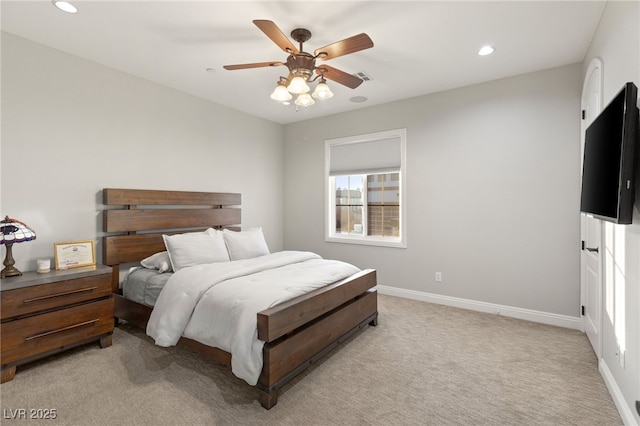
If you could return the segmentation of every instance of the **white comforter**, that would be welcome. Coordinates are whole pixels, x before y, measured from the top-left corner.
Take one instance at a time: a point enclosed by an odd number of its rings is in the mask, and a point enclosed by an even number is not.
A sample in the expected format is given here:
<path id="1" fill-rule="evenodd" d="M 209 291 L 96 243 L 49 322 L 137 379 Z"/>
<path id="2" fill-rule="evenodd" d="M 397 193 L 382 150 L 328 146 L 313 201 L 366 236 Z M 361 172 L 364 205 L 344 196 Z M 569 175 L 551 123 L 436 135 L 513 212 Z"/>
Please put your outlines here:
<path id="1" fill-rule="evenodd" d="M 262 350 L 264 342 L 257 339 L 257 313 L 263 310 L 313 290 L 347 277 L 359 271 L 355 266 L 340 261 L 326 260 L 311 252 L 284 251 L 247 260 L 191 266 L 175 272 L 161 292 L 152 312 L 146 331 L 160 347 L 176 345 L 181 335 L 231 353 L 232 372 L 252 385 L 256 384 L 262 368 Z"/>

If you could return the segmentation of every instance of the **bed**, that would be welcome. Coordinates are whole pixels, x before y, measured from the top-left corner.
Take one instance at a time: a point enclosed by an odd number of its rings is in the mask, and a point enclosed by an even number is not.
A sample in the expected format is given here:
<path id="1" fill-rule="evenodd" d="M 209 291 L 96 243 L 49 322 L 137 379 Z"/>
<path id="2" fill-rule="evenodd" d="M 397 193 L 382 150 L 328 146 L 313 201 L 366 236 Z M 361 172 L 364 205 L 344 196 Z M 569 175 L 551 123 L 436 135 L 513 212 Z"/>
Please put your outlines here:
<path id="1" fill-rule="evenodd" d="M 255 386 L 260 404 L 267 410 L 276 405 L 281 387 L 323 356 L 367 325 L 377 326 L 376 271 L 372 269 L 360 270 L 344 278 L 258 312 L 255 319 L 257 326 L 257 338 L 264 343 L 262 347 L 262 366 Z M 116 325 L 121 319 L 145 330 L 152 316 L 153 306 L 125 298 L 120 287 L 120 271 L 166 249 L 162 234 L 169 236 L 203 232 L 212 229 L 222 231 L 241 231 L 241 195 L 237 193 L 223 193 L 104 188 L 103 193 L 103 263 L 114 268 L 112 287 L 114 293 Z M 183 336 L 178 343 L 231 368 L 232 362 L 231 353 Z"/>

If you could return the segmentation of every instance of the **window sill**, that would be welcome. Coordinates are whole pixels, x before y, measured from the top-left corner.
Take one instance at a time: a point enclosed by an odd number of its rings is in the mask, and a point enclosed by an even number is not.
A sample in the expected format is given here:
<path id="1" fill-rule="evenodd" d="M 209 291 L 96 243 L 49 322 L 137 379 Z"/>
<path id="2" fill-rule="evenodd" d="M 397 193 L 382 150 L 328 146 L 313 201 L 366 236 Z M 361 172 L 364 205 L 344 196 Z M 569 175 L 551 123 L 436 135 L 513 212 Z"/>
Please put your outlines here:
<path id="1" fill-rule="evenodd" d="M 366 238 L 355 236 L 331 236 L 329 237 L 325 237 L 325 242 L 348 244 L 366 245 L 375 246 L 398 248 L 406 248 L 406 242 L 402 241 L 399 239 L 378 239 L 370 237 Z"/>

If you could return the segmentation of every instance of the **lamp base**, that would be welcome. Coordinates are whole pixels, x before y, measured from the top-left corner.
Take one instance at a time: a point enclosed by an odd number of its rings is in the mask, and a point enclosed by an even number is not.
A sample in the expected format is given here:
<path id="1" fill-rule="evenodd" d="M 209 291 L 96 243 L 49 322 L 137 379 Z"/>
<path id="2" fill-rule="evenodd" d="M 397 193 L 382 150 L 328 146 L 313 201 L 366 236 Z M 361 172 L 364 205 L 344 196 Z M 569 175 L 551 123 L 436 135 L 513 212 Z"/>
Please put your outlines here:
<path id="1" fill-rule="evenodd" d="M 13 243 L 9 243 L 11 244 L 6 244 L 6 255 L 5 259 L 3 263 L 5 267 L 0 273 L 0 278 L 2 278 L 23 275 L 18 269 L 14 267 L 15 261 L 12 255 L 12 247 Z"/>
<path id="2" fill-rule="evenodd" d="M 22 272 L 20 271 L 16 268 L 12 266 L 8 266 L 1 270 L 0 272 L 0 278 L 3 278 L 22 275 Z"/>

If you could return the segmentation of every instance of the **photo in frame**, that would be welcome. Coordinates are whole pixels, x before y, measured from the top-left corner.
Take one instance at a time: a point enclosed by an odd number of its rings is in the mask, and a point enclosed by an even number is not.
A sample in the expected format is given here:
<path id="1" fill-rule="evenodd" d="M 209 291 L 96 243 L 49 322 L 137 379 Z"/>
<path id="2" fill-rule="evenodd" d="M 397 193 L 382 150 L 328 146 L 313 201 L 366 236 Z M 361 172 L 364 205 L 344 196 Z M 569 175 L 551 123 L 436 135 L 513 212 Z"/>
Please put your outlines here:
<path id="1" fill-rule="evenodd" d="M 91 266 L 96 264 L 94 242 L 91 240 L 84 240 L 82 241 L 78 241 L 54 243 L 54 257 L 56 270 L 66 269 L 87 266 Z"/>

